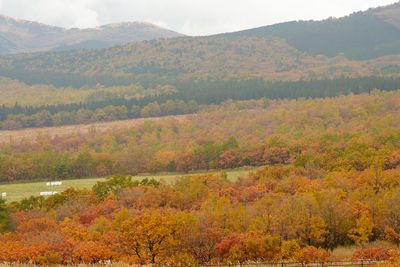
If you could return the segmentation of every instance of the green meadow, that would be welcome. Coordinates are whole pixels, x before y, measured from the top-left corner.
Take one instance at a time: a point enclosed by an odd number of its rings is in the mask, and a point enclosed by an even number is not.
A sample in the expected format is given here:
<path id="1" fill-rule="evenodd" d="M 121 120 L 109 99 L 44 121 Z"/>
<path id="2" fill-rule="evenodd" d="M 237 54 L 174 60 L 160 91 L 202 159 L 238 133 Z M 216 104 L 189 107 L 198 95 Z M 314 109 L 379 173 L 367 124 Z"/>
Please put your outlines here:
<path id="1" fill-rule="evenodd" d="M 72 187 L 80 189 L 89 189 L 95 184 L 100 181 L 104 181 L 106 178 L 94 178 L 90 179 L 84 179 L 62 180 L 63 184 L 61 186 L 51 187 L 46 185 L 47 181 L 6 184 L 0 184 L 0 194 L 4 192 L 7 193 L 6 201 L 8 202 L 18 201 L 31 196 L 39 196 L 41 192 L 61 192 L 67 189 Z M 204 174 L 205 173 L 194 173 L 190 174 L 179 174 L 157 175 L 144 175 L 134 176 L 134 179 L 141 180 L 147 178 L 151 179 L 155 179 L 159 181 L 164 181 L 168 183 L 172 183 L 178 178 L 184 176 Z M 226 172 L 228 179 L 234 181 L 240 177 L 244 177 L 250 172 L 255 169 L 248 169 L 230 170 Z M 220 173 L 220 170 L 215 172 L 209 172 L 212 173 Z"/>

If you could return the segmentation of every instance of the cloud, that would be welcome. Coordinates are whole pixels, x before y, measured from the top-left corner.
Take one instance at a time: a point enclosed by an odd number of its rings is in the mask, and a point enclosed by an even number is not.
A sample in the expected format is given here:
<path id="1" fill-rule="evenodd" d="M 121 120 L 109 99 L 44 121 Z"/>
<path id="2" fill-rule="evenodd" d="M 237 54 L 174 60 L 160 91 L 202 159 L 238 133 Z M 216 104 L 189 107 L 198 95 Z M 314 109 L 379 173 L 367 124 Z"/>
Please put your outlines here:
<path id="1" fill-rule="evenodd" d="M 93 0 L 70 0 L 66 1 L 60 0 L 2 0 L 0 3 L 1 13 L 7 15 L 14 17 L 36 21 L 57 26 L 68 27 L 79 27 L 81 28 L 97 26 L 100 22 L 98 18 L 98 12 L 93 4 L 97 1 Z"/>
<path id="2" fill-rule="evenodd" d="M 332 16 L 336 17 L 346 15 L 356 11 L 387 4 L 393 3 L 394 0 L 270 0 L 151 0 L 25 0 L 0 0 L 0 12 L 6 15 L 69 28 L 74 27 L 84 28 L 124 21 L 148 21 L 190 35 L 201 35 L 238 30 L 292 20 L 305 19 L 322 19 Z"/>

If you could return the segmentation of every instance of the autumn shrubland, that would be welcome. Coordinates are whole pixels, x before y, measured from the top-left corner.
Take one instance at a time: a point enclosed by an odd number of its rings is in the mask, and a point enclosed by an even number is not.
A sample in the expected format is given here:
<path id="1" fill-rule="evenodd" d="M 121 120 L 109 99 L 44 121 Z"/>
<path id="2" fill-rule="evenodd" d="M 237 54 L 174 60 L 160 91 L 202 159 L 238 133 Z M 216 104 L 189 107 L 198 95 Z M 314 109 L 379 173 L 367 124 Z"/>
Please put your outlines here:
<path id="1" fill-rule="evenodd" d="M 2 182 L 13 182 L 23 180 L 100 177 L 114 174 L 133 175 L 140 173 L 173 172 L 187 172 L 199 170 L 222 169 L 231 169 L 245 166 L 284 165 L 293 165 L 306 168 L 316 177 L 327 171 L 364 171 L 377 166 L 385 170 L 395 170 L 400 164 L 398 152 L 399 136 L 399 93 L 374 91 L 369 94 L 354 95 L 320 99 L 227 101 L 220 105 L 211 105 L 195 116 L 187 117 L 183 119 L 171 117 L 157 120 L 148 120 L 134 126 L 104 128 L 98 131 L 94 128 L 83 131 L 72 131 L 69 135 L 50 131 L 32 139 L 11 138 L 0 146 L 0 176 Z"/>
<path id="2" fill-rule="evenodd" d="M 172 184 L 150 180 L 136 181 L 124 176 L 111 177 L 85 190 L 70 189 L 60 194 L 46 198 L 32 197 L 3 207 L 2 226 L 5 233 L 0 236 L 0 256 L 3 261 L 48 264 L 53 263 L 95 263 L 107 261 L 143 264 L 192 264 L 296 261 L 305 263 L 338 261 L 340 254 L 331 252 L 340 246 L 356 246 L 351 256 L 351 260 L 374 260 L 381 261 L 393 259 L 397 252 L 398 235 L 397 216 L 399 202 L 398 171 L 379 171 L 378 183 L 370 184 L 371 171 L 353 171 L 327 172 L 317 178 L 311 176 L 308 168 L 278 165 L 262 168 L 235 182 L 229 181 L 224 174 L 207 174 L 182 177 Z"/>
<path id="3" fill-rule="evenodd" d="M 0 27 L 7 32 L 0 41 L 0 49 L 8 55 L 0 55 L 0 191 L 0 201 L 0 265 L 77 265 L 156 266 L 235 265 L 296 262 L 299 266 L 325 265 L 336 261 L 371 262 L 384 266 L 400 266 L 400 53 L 399 3 L 358 12 L 342 18 L 319 21 L 296 21 L 213 36 L 168 38 L 138 42 L 100 49 L 77 50 L 66 44 L 63 50 L 39 53 L 7 54 L 16 46 L 5 37 L 19 35 L 8 27 Z M 45 181 L 64 181 L 61 187 L 48 187 Z M 58 191 L 49 197 L 38 196 L 42 191 Z M 18 21 L 8 18 L 0 25 Z"/>
<path id="4" fill-rule="evenodd" d="M 3 183 L 24 180 L 80 178 L 99 176 L 110 176 L 85 189 L 70 188 L 60 194 L 45 198 L 36 196 L 1 205 L 0 261 L 43 264 L 96 263 L 107 261 L 132 264 L 196 265 L 196 264 L 294 261 L 302 263 L 348 260 L 371 260 L 392 262 L 396 267 L 400 232 L 399 210 L 400 196 L 399 118 L 400 96 L 399 91 L 383 92 L 376 90 L 370 93 L 318 99 L 226 101 L 222 104 L 208 106 L 195 116 L 180 120 L 169 118 L 146 122 L 136 126 L 63 135 L 48 135 L 29 140 L 16 140 L 3 143 L 1 147 L 0 170 Z M 136 173 L 183 172 L 218 170 L 213 173 L 183 175 L 171 182 L 158 179 L 131 179 Z M 260 167 L 234 180 L 228 179 L 227 173 L 221 170 L 244 166 Z"/>
<path id="5" fill-rule="evenodd" d="M 333 79 L 288 81 L 266 81 L 258 78 L 221 80 L 202 80 L 176 81 L 151 87 L 144 87 L 139 84 L 105 87 L 99 84 L 93 87 L 74 88 L 68 87 L 59 88 L 47 85 L 29 85 L 16 81 L 0 78 L 2 85 L 0 89 L 3 97 L 0 101 L 0 130 L 19 130 L 25 128 L 37 128 L 89 124 L 143 118 L 155 118 L 159 117 L 194 114 L 198 113 L 212 105 L 218 105 L 230 100 L 239 101 L 266 98 L 272 100 L 307 98 L 322 98 L 335 97 L 356 94 L 370 93 L 378 88 L 384 91 L 394 91 L 398 90 L 400 78 L 380 76 L 354 77 L 343 77 Z"/>

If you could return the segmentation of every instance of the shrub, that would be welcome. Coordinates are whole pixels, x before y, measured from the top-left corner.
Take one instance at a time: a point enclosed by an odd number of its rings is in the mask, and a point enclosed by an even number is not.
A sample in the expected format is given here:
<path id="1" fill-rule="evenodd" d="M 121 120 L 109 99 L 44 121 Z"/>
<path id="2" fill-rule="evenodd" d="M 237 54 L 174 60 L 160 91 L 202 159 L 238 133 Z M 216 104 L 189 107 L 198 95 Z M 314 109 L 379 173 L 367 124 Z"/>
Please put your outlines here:
<path id="1" fill-rule="evenodd" d="M 308 246 L 301 249 L 297 252 L 295 256 L 295 260 L 299 262 L 304 264 L 308 264 L 314 262 L 331 262 L 335 260 L 334 256 L 331 253 L 326 250 L 318 248 L 312 246 Z"/>
<path id="2" fill-rule="evenodd" d="M 368 248 L 360 249 L 356 251 L 355 252 L 352 257 L 353 260 L 369 260 L 382 261 L 389 260 L 391 257 L 390 250 L 386 248 L 378 247 L 370 247 Z"/>

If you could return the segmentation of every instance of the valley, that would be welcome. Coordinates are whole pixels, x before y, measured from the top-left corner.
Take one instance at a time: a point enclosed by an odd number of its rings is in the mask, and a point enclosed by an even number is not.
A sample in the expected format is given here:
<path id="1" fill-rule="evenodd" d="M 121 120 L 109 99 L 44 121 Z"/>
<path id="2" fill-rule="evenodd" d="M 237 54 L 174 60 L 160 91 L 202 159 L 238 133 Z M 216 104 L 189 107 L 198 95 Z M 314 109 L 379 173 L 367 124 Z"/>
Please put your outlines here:
<path id="1" fill-rule="evenodd" d="M 398 267 L 400 261 L 400 2 L 364 9 L 344 16 L 319 20 L 297 20 L 246 29 L 232 8 L 239 4 L 231 0 L 222 11 L 204 1 L 172 9 L 170 0 L 151 8 L 151 2 L 114 1 L 112 6 L 105 0 L 99 0 L 83 6 L 81 1 L 72 1 L 64 10 L 67 14 L 91 11 L 87 21 L 59 16 L 56 26 L 64 20 L 65 25 L 100 25 L 104 22 L 129 17 L 133 20 L 90 28 L 64 28 L 0 15 L 0 263 L 51 266 L 96 266 L 106 264 L 118 266 L 258 266 L 350 266 Z M 198 32 L 211 27 L 227 26 L 232 18 L 244 30 L 201 36 L 184 35 L 177 32 Z M 263 17 L 271 16 L 271 8 L 283 3 L 255 1 L 247 7 L 263 6 Z M 218 19 L 198 26 L 188 6 L 196 8 L 203 22 L 212 14 L 221 14 Z M 146 22 L 136 22 L 133 14 L 150 19 L 165 28 Z M 44 6 L 25 2 L 36 13 Z M 0 11 L 14 6 L 0 0 Z M 259 14 L 253 8 L 246 21 Z M 15 0 L 13 4 L 23 11 L 25 6 Z M 319 12 L 316 5 L 308 10 L 315 15 Z M 57 186 L 47 186 L 50 181 L 62 182 Z M 152 17 L 162 9 L 163 16 Z M 148 12 L 136 13 L 146 7 Z"/>

